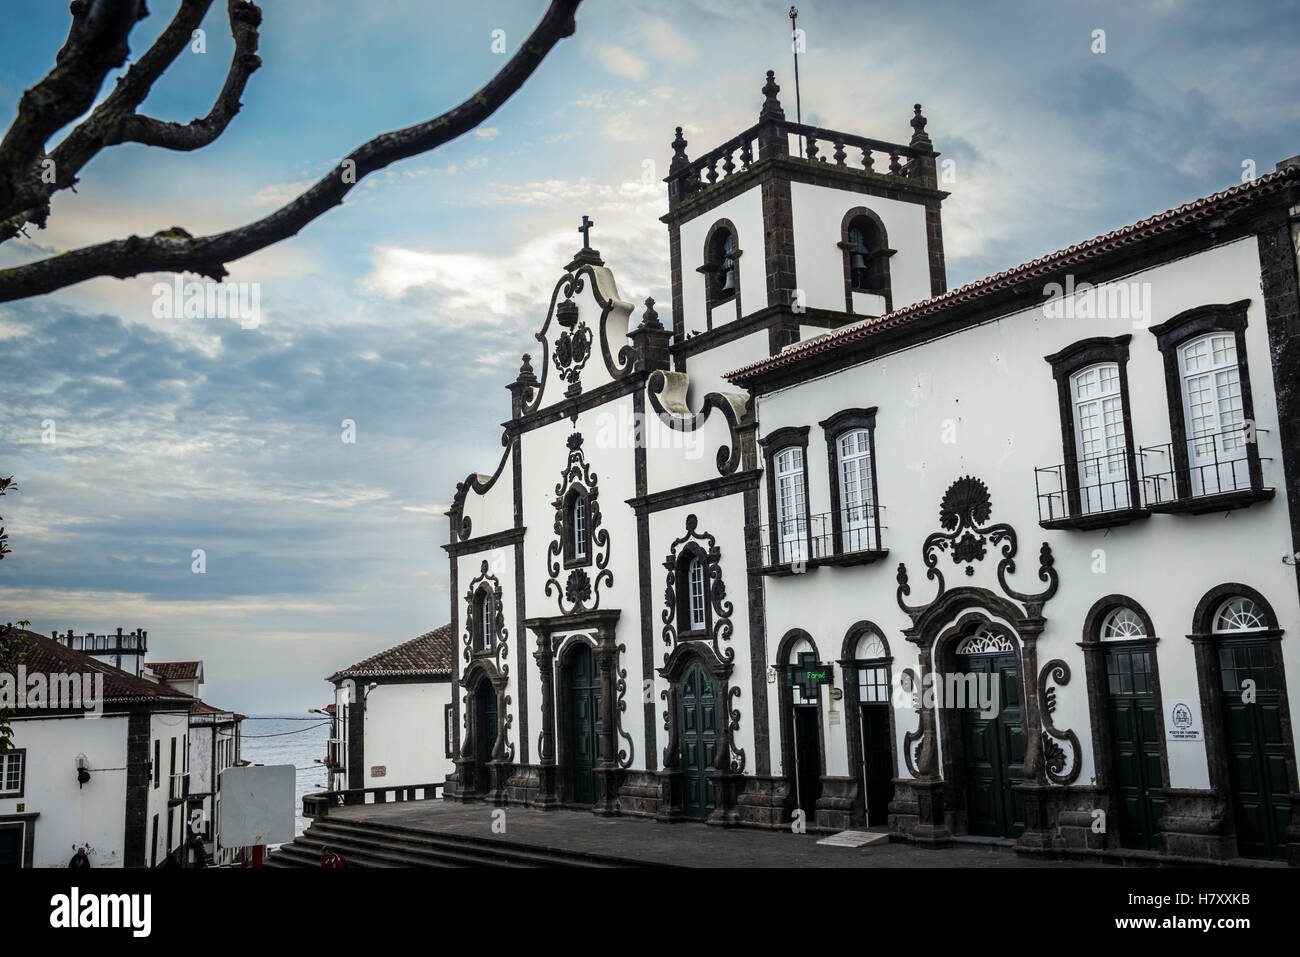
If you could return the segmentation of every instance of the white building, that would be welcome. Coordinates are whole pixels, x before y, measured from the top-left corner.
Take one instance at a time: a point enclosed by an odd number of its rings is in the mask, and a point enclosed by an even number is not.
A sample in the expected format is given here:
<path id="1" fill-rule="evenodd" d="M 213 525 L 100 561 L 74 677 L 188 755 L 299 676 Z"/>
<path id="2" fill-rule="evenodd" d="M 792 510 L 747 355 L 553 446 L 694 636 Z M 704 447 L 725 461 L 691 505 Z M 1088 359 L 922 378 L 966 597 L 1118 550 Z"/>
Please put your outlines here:
<path id="1" fill-rule="evenodd" d="M 460 483 L 450 514 L 451 629 L 457 637 L 454 798 L 735 825 L 886 826 L 899 838 L 937 845 L 972 834 L 1014 841 L 1024 851 L 1300 859 L 1300 802 L 1288 689 L 1299 683 L 1300 379 L 1297 253 L 1300 168 L 1295 165 L 949 292 L 946 287 L 936 156 L 918 105 L 906 145 L 788 122 L 770 72 L 758 125 L 692 161 L 679 129 L 668 179 L 672 328 L 663 327 L 650 300 L 638 321 L 598 252 L 586 245 L 562 271 L 538 328 L 540 362 L 524 356 L 495 468 Z"/>
<path id="2" fill-rule="evenodd" d="M 86 847 L 92 867 L 153 866 L 184 840 L 186 831 L 185 776 L 188 769 L 188 727 L 193 698 L 127 673 L 42 635 L 24 632 L 30 643 L 20 664 L 29 679 L 39 675 L 47 688 L 72 676 L 90 675 L 102 684 L 102 712 L 97 716 L 80 707 L 48 707 L 49 698 L 38 706 L 17 709 L 12 718 L 13 750 L 0 758 L 0 866 L 66 867 L 78 847 Z"/>
<path id="3" fill-rule="evenodd" d="M 371 656 L 328 677 L 335 687 L 331 734 L 326 759 L 330 790 L 409 787 L 443 782 L 454 769 L 451 759 L 452 744 L 446 729 L 452 708 L 452 646 L 450 625 L 446 625 Z"/>
<path id="4" fill-rule="evenodd" d="M 226 768 L 241 763 L 241 732 L 244 715 L 213 707 L 200 699 L 204 676 L 203 661 L 194 661 L 150 662 L 143 665 L 143 676 L 187 695 L 193 698 L 188 735 L 189 751 L 185 788 L 187 827 L 187 840 L 196 833 L 203 838 L 205 850 L 216 866 L 229 865 L 244 860 L 244 848 L 226 846 L 221 840 L 219 775 Z M 187 849 L 187 860 L 193 860 L 193 854 Z"/>

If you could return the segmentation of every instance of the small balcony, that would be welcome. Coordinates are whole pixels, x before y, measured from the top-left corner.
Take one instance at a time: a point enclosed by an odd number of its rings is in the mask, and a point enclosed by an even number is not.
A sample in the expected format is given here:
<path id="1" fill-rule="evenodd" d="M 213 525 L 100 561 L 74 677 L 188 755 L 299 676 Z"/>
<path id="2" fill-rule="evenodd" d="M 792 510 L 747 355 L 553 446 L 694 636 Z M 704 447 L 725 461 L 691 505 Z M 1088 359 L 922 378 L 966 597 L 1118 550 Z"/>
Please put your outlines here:
<path id="1" fill-rule="evenodd" d="M 323 763 L 329 770 L 341 770 L 344 766 L 344 755 L 343 744 L 342 739 L 332 738 L 327 741 L 327 752 Z"/>
<path id="2" fill-rule="evenodd" d="M 1144 504 L 1152 512 L 1199 514 L 1232 510 L 1270 499 L 1275 495 L 1275 489 L 1263 487 L 1261 461 L 1255 436 L 1260 430 L 1238 427 L 1220 432 L 1199 435 L 1180 443 L 1169 443 L 1141 448 Z"/>
<path id="3" fill-rule="evenodd" d="M 188 797 L 189 791 L 190 777 L 188 772 L 170 774 L 169 783 L 168 797 L 169 801 L 181 801 Z"/>
<path id="4" fill-rule="evenodd" d="M 781 576 L 801 573 L 814 567 L 870 564 L 889 554 L 882 542 L 884 506 L 862 505 L 840 510 L 839 514 L 827 513 L 794 519 L 759 528 L 762 573 Z"/>
<path id="5" fill-rule="evenodd" d="M 1044 528 L 1086 530 L 1121 526 L 1149 516 L 1149 511 L 1141 506 L 1128 454 L 1120 452 L 1070 463 L 1035 468 L 1035 481 L 1040 525 Z"/>

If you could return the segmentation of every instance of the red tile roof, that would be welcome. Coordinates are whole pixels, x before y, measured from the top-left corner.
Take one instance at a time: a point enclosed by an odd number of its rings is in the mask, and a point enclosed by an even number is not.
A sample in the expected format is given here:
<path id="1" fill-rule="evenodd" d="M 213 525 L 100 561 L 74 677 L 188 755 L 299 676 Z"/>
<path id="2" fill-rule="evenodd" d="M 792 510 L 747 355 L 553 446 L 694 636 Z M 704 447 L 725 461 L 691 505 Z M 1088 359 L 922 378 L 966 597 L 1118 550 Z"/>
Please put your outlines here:
<path id="1" fill-rule="evenodd" d="M 451 676 L 452 671 L 452 639 L 450 623 L 367 658 L 330 676 L 327 680 L 335 681 L 351 677 Z"/>
<path id="2" fill-rule="evenodd" d="M 1102 255 L 1142 242 L 1192 223 L 1206 220 L 1281 190 L 1300 179 L 1300 167 L 1289 166 L 1250 181 L 1196 200 L 1107 233 L 894 311 L 878 318 L 866 319 L 787 348 L 776 355 L 750 364 L 726 374 L 728 380 L 740 382 L 774 370 L 960 305 L 970 304 L 995 292 L 1009 289 L 1025 281 L 1045 277 L 1064 268 L 1070 268 Z"/>
<path id="3" fill-rule="evenodd" d="M 133 675 L 104 663 L 93 657 L 67 647 L 44 635 L 16 628 L 17 634 L 28 640 L 20 643 L 21 656 L 17 663 L 25 667 L 28 674 L 81 673 L 98 672 L 103 674 L 104 704 L 118 704 L 142 702 L 173 703 L 182 708 L 196 699 L 163 685 Z"/>
<path id="4" fill-rule="evenodd" d="M 197 678 L 201 661 L 176 661 L 174 662 L 147 662 L 144 666 L 164 680 L 187 680 Z"/>

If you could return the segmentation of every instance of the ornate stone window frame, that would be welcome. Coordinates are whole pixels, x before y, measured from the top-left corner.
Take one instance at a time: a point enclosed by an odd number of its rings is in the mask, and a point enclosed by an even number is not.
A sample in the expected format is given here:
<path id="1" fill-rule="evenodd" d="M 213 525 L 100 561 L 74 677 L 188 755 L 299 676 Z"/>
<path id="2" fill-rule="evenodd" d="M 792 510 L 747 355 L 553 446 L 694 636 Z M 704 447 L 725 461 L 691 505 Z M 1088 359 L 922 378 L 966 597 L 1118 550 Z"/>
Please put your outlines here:
<path id="1" fill-rule="evenodd" d="M 1082 530 L 1123 525 L 1150 514 L 1142 505 L 1141 487 L 1134 440 L 1127 366 L 1131 334 L 1127 334 L 1112 338 L 1095 337 L 1079 341 L 1045 358 L 1050 365 L 1057 386 L 1067 501 L 1067 516 L 1058 520 L 1039 521 L 1044 528 L 1070 528 Z M 1104 512 L 1084 513 L 1080 494 L 1078 445 L 1071 380 L 1074 375 L 1092 366 L 1114 362 L 1118 369 L 1122 415 L 1125 432 L 1125 458 L 1129 479 L 1128 484 L 1129 508 Z"/>
<path id="2" fill-rule="evenodd" d="M 883 548 L 878 492 L 875 430 L 877 407 L 844 409 L 819 423 L 826 440 L 832 527 L 834 564 L 856 564 L 871 561 L 888 554 L 888 550 Z M 877 548 L 846 553 L 843 548 L 843 509 L 840 499 L 840 463 L 839 440 L 847 432 L 860 429 L 867 431 L 871 468 L 871 505 L 873 512 L 874 538 Z M 805 479 L 808 465 L 805 461 Z"/>
<path id="3" fill-rule="evenodd" d="M 1230 303 L 1200 306 L 1187 310 L 1150 329 L 1163 357 L 1170 429 L 1175 491 L 1175 501 L 1149 507 L 1158 511 L 1220 511 L 1245 506 L 1272 496 L 1274 489 L 1263 489 L 1262 468 L 1257 441 L 1247 442 L 1246 452 L 1250 481 L 1250 489 L 1208 496 L 1193 496 L 1189 484 L 1188 428 L 1185 415 L 1182 375 L 1179 362 L 1179 348 L 1191 340 L 1212 333 L 1230 333 L 1234 334 L 1241 389 L 1243 416 L 1246 422 L 1256 422 L 1245 335 L 1249 298 Z M 1209 507 L 1204 503 L 1212 499 Z"/>

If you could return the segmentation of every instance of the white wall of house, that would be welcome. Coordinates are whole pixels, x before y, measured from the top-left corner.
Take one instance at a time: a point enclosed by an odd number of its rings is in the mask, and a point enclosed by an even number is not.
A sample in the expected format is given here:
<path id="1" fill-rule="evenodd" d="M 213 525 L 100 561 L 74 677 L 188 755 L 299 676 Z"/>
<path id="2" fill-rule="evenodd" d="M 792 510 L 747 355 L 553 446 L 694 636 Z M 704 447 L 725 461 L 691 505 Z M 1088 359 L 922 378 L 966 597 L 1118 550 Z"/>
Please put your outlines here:
<path id="1" fill-rule="evenodd" d="M 364 787 L 393 787 L 441 782 L 455 768 L 445 755 L 444 708 L 451 700 L 450 681 L 415 683 L 397 682 L 382 682 L 369 692 L 366 702 Z M 376 777 L 373 772 L 380 767 L 384 768 L 383 777 Z"/>
<path id="2" fill-rule="evenodd" d="M 13 747 L 26 750 L 24 794 L 18 798 L 0 797 L 0 816 L 35 812 L 33 860 L 34 867 L 66 867 L 78 846 L 87 846 L 92 868 L 123 867 L 128 717 L 110 714 L 94 719 L 82 717 L 15 718 Z M 76 758 L 84 753 L 91 767 L 91 780 L 79 788 L 76 773 Z"/>

